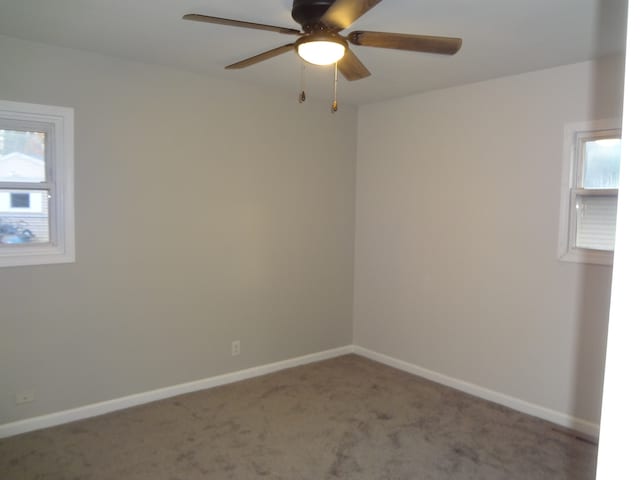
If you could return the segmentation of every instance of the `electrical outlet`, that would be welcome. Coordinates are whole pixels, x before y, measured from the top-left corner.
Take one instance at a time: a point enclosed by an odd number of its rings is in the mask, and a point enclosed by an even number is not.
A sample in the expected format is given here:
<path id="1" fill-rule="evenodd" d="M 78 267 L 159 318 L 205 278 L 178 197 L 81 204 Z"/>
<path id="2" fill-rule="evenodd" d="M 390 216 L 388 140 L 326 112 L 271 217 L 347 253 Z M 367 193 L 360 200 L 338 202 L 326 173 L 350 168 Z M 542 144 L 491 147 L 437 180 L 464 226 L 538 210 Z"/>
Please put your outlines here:
<path id="1" fill-rule="evenodd" d="M 234 341 L 232 341 L 231 346 L 231 352 L 232 356 L 236 356 L 240 354 L 240 341 L 238 340 Z"/>
<path id="2" fill-rule="evenodd" d="M 16 404 L 21 404 L 33 402 L 35 399 L 35 392 L 33 391 L 22 391 L 24 392 L 17 393 L 15 399 Z"/>

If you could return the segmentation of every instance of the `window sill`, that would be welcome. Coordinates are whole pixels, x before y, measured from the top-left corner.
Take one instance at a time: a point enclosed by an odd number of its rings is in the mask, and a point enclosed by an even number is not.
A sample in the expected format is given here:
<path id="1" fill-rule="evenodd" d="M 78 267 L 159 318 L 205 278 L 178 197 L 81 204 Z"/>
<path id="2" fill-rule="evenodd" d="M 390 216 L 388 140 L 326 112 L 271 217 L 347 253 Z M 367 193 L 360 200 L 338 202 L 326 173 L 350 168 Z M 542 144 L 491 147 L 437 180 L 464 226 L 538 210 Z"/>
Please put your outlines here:
<path id="1" fill-rule="evenodd" d="M 26 246 L 10 247 L 5 251 L 0 251 L 0 268 L 4 267 L 25 266 L 65 263 L 71 263 L 75 262 L 75 255 L 73 249 L 67 250 L 51 245 L 35 246 Z"/>
<path id="2" fill-rule="evenodd" d="M 583 249 L 572 249 L 560 255 L 559 260 L 567 262 L 612 266 L 613 264 L 614 252 Z"/>

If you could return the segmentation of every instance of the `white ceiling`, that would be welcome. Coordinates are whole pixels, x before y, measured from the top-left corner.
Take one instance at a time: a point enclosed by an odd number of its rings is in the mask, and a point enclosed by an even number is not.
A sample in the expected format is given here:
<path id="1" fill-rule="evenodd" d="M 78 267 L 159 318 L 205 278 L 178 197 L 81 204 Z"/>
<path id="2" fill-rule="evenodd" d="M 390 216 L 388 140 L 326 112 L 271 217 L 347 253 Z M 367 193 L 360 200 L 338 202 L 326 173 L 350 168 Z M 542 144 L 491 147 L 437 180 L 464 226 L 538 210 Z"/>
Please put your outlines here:
<path id="1" fill-rule="evenodd" d="M 591 59 L 624 50 L 627 0 L 385 0 L 359 19 L 346 33 L 355 29 L 463 37 L 463 46 L 459 53 L 452 57 L 354 46 L 353 50 L 372 73 L 371 77 L 354 82 L 341 81 L 339 88 L 341 101 L 353 104 L 362 104 L 448 86 L 457 85 Z M 67 47 L 86 50 L 147 63 L 159 64 L 237 81 L 285 89 L 295 98 L 300 80 L 300 62 L 293 51 L 243 70 L 226 71 L 223 66 L 291 41 L 291 37 L 275 33 L 185 21 L 180 18 L 188 12 L 297 28 L 290 16 L 292 0 L 0 0 L 0 34 Z M 330 99 L 333 73 L 330 67 L 308 66 L 307 70 L 307 93 L 309 97 Z"/>

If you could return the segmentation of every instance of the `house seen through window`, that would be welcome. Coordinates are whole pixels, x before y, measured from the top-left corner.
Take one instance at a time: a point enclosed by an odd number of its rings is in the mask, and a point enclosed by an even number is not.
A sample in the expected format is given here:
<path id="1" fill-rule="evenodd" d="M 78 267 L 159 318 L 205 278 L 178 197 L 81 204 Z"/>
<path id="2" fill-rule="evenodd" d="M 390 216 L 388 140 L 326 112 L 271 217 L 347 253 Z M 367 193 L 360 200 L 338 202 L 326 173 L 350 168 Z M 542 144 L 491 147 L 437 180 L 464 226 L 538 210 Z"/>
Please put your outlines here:
<path id="1" fill-rule="evenodd" d="M 7 245 L 30 243 L 48 243 L 50 238 L 50 223 L 48 201 L 51 187 L 47 181 L 45 157 L 46 153 L 46 132 L 0 129 L 0 200 L 0 244 Z"/>
<path id="2" fill-rule="evenodd" d="M 0 100 L 0 267 L 71 262 L 75 260 L 74 210 L 73 193 L 73 147 L 74 143 L 73 112 L 72 108 Z"/>
<path id="3" fill-rule="evenodd" d="M 30 194 L 26 193 L 11 193 L 11 209 L 22 208 L 30 208 Z"/>

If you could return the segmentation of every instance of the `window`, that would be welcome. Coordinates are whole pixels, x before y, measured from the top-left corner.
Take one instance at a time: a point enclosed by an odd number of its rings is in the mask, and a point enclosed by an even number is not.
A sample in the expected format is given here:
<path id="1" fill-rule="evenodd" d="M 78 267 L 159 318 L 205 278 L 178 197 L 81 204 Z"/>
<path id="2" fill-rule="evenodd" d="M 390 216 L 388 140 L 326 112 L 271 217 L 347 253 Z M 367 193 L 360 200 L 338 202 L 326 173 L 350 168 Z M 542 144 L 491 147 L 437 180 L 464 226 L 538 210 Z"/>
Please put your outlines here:
<path id="1" fill-rule="evenodd" d="M 621 147 L 619 122 L 611 120 L 568 125 L 565 129 L 565 154 L 564 183 L 562 205 L 560 247 L 560 256 L 562 260 L 609 265 L 612 265 L 614 249 Z"/>
<path id="2" fill-rule="evenodd" d="M 68 108 L 0 101 L 0 266 L 11 266 L 71 262 L 75 260 L 74 241 L 73 194 L 73 110 Z"/>
<path id="3" fill-rule="evenodd" d="M 26 193 L 11 193 L 11 209 L 19 209 L 24 208 L 28 209 L 30 206 L 30 194 Z"/>

